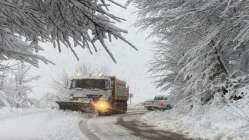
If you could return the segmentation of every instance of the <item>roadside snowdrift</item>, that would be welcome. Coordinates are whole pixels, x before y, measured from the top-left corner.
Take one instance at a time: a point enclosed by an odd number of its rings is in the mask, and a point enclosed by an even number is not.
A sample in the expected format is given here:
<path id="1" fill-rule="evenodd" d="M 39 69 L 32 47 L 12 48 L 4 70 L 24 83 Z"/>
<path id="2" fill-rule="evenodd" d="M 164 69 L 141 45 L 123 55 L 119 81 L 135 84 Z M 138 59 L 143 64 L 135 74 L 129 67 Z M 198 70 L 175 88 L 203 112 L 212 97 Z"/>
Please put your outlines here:
<path id="1" fill-rule="evenodd" d="M 84 117 L 80 113 L 72 112 L 66 112 L 55 110 L 33 109 L 18 109 L 2 108 L 0 111 L 0 140 L 16 139 L 20 139 L 27 140 L 25 139 L 46 140 L 82 140 L 80 139 L 88 140 L 81 133 L 79 129 L 79 121 Z"/>
<path id="2" fill-rule="evenodd" d="M 248 111 L 249 103 L 249 94 L 242 99 L 228 104 L 221 103 L 220 99 L 217 101 L 213 100 L 212 104 L 208 104 L 203 106 L 199 105 L 195 105 L 192 109 L 186 105 L 181 108 L 177 107 L 171 110 L 163 112 L 150 112 L 145 114 L 140 120 L 147 123 L 158 127 L 158 129 L 165 129 L 176 132 L 185 134 L 187 136 L 197 138 L 216 140 L 248 140 L 249 136 L 249 109 Z"/>

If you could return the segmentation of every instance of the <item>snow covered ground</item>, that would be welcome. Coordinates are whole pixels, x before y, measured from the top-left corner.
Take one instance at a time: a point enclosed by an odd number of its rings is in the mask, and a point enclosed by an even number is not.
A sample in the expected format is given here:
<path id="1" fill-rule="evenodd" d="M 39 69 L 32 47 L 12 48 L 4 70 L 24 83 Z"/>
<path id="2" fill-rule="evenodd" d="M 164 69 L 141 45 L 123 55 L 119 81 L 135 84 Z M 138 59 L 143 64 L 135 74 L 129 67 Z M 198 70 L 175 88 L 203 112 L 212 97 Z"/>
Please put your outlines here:
<path id="1" fill-rule="evenodd" d="M 91 134 L 90 136 L 88 135 L 89 138 L 91 138 L 91 140 L 142 140 L 141 138 L 133 136 L 130 131 L 121 126 L 117 124 L 117 120 L 119 117 L 119 115 L 113 115 L 115 116 L 99 117 L 90 119 L 86 122 L 82 122 L 81 125 L 80 123 L 81 129 L 84 133 L 85 134 Z M 93 136 L 94 135 L 96 136 Z"/>
<path id="2" fill-rule="evenodd" d="M 28 109 L 17 109 L 13 108 L 11 109 L 6 107 L 0 109 L 0 140 L 119 140 L 143 140 L 147 139 L 154 140 L 165 140 L 165 138 L 168 140 L 179 140 L 174 137 L 183 137 L 181 136 L 170 132 L 164 131 L 160 131 L 154 130 L 152 126 L 148 126 L 141 123 L 136 119 L 144 113 L 141 109 L 137 112 L 134 108 L 127 113 L 128 114 L 118 115 L 97 117 L 75 112 L 67 111 L 62 111 L 54 109 L 37 109 L 32 108 Z"/>
<path id="3" fill-rule="evenodd" d="M 119 115 L 117 115 L 106 117 L 97 117 L 90 118 L 76 112 L 66 111 L 66 112 L 54 109 L 37 109 L 32 108 L 28 109 L 18 109 L 5 107 L 0 109 L 0 140 L 77 140 L 100 140 L 121 139 L 125 140 L 132 139 L 136 140 L 141 139 L 132 135 L 132 132 L 117 124 L 117 121 L 120 117 L 127 121 L 126 119 L 133 118 L 134 114 L 129 116 L 129 114 L 145 111 L 140 105 L 138 106 L 129 106 L 129 113 L 123 117 Z M 197 138 L 216 140 L 248 140 L 249 136 L 249 115 L 248 106 L 249 104 L 248 97 L 241 100 L 237 101 L 229 105 L 213 104 L 194 108 L 188 113 L 184 115 L 177 110 L 174 109 L 163 112 L 158 111 L 154 112 L 148 112 L 143 115 L 134 115 L 136 116 L 135 120 L 141 121 L 146 123 L 154 128 L 168 132 L 174 132 L 186 135 L 191 138 Z M 140 130 L 146 130 L 144 128 Z"/>
<path id="4" fill-rule="evenodd" d="M 119 117 L 122 117 L 122 115 L 118 115 L 102 117 L 97 117 L 93 115 L 85 114 L 69 111 L 63 111 L 55 109 L 44 109 L 32 108 L 20 109 L 14 108 L 4 107 L 0 109 L 0 140 L 114 140 L 118 139 L 123 140 L 140 140 L 140 138 L 133 136 L 130 131 L 121 126 L 116 124 Z"/>
<path id="5" fill-rule="evenodd" d="M 0 108 L 0 139 L 3 140 L 79 140 L 83 139 L 84 140 L 88 140 L 80 131 L 79 127 L 79 123 L 84 117 L 82 114 L 74 112 L 65 112 L 57 110 L 43 109 L 18 109 Z"/>
<path id="6" fill-rule="evenodd" d="M 216 140 L 249 140 L 249 109 L 248 111 L 249 103 L 249 96 L 242 99 L 228 105 L 225 105 L 221 103 L 217 104 L 215 103 L 203 106 L 199 106 L 195 107 L 187 113 L 179 113 L 187 108 L 178 108 L 170 110 L 163 112 L 157 111 L 159 112 L 149 112 L 142 116 L 140 120 L 148 124 L 152 125 L 157 126 L 158 129 L 161 129 L 179 133 L 186 135 L 187 137 L 207 139 Z"/>

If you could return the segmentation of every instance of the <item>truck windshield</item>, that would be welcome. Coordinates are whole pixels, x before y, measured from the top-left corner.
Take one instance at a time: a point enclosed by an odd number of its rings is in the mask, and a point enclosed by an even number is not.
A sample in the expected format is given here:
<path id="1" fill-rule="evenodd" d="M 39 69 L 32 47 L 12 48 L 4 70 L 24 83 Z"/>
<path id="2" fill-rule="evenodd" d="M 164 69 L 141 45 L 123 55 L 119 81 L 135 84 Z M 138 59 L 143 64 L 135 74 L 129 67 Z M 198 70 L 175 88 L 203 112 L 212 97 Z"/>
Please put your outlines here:
<path id="1" fill-rule="evenodd" d="M 102 79 L 76 79 L 72 80 L 71 88 L 75 88 L 90 89 L 108 89 L 109 85 L 108 87 L 108 80 Z"/>

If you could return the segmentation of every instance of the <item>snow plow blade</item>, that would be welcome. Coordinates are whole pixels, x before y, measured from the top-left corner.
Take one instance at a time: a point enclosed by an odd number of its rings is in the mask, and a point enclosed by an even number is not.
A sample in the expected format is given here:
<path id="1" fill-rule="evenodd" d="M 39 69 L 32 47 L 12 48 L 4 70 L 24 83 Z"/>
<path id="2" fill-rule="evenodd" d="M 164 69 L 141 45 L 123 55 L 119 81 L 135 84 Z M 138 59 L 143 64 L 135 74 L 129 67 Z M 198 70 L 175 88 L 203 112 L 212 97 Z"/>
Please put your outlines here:
<path id="1" fill-rule="evenodd" d="M 56 102 L 59 106 L 60 109 L 65 110 L 77 111 L 86 112 L 92 112 L 93 110 L 90 104 L 89 103 L 77 102 L 73 102 L 67 101 L 69 102 L 63 101 L 56 101 Z"/>

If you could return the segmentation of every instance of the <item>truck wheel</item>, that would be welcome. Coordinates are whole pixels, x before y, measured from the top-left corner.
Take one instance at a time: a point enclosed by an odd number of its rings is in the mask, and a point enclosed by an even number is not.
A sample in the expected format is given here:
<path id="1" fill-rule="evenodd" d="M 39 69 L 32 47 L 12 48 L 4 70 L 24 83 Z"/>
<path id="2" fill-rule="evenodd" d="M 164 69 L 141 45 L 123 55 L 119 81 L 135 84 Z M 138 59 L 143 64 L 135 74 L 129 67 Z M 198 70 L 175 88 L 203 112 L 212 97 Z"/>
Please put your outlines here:
<path id="1" fill-rule="evenodd" d="M 112 110 L 113 114 L 116 114 L 117 112 L 117 107 L 118 109 L 117 104 L 117 102 L 113 101 L 112 104 Z"/>
<path id="2" fill-rule="evenodd" d="M 128 105 L 126 101 L 124 101 L 123 113 L 127 113 L 127 109 Z"/>
<path id="3" fill-rule="evenodd" d="M 113 113 L 118 114 L 122 114 L 127 112 L 127 106 L 128 106 L 126 101 L 113 101 L 112 105 L 113 109 Z"/>
<path id="4" fill-rule="evenodd" d="M 148 111 L 152 111 L 154 110 L 150 107 L 146 107 L 146 108 Z"/>
<path id="5" fill-rule="evenodd" d="M 98 112 L 98 115 L 101 116 L 107 116 L 112 115 L 112 112 L 110 111 L 106 112 Z"/>

